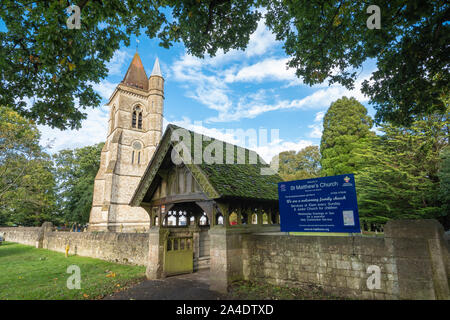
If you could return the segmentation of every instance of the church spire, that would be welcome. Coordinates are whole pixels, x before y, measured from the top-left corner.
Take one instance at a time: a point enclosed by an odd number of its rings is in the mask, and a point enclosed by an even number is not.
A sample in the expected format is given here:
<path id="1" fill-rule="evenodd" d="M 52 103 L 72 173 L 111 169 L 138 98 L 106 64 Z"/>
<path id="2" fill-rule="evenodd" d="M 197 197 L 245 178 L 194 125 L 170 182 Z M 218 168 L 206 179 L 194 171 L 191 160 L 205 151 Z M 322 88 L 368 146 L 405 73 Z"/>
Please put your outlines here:
<path id="1" fill-rule="evenodd" d="M 162 74 L 160 68 L 159 60 L 160 59 L 156 58 L 153 68 L 151 75 L 152 76 L 161 76 L 162 78 Z"/>
<path id="2" fill-rule="evenodd" d="M 143 66 L 142 62 L 138 53 L 136 52 L 122 82 L 124 84 L 130 87 L 136 87 L 148 91 L 148 82 L 145 70 Z"/>

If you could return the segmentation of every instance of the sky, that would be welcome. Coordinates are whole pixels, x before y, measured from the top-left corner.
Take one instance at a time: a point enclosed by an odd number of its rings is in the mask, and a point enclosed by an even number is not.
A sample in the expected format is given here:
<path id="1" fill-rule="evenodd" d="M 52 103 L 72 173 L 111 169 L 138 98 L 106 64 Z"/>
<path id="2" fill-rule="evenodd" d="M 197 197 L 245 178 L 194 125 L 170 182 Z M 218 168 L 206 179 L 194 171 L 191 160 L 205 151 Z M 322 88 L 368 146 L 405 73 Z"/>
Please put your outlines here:
<path id="1" fill-rule="evenodd" d="M 53 153 L 66 148 L 77 148 L 101 142 L 106 140 L 108 118 L 109 114 L 108 100 L 118 83 L 122 80 L 136 50 L 136 47 L 149 77 L 157 56 L 160 62 L 162 74 L 165 79 L 164 128 L 170 123 L 222 140 L 255 150 L 268 162 L 281 151 L 293 150 L 298 151 L 309 145 L 320 145 L 323 116 L 332 102 L 344 96 L 354 97 L 366 107 L 373 118 L 375 111 L 368 104 L 368 99 L 360 92 L 361 84 L 376 68 L 375 61 L 369 61 L 362 66 L 353 91 L 338 85 L 329 86 L 327 82 L 320 85 L 308 86 L 295 76 L 295 70 L 287 68 L 286 64 L 289 58 L 283 51 L 282 45 L 260 20 L 257 30 L 252 35 L 246 50 L 231 50 L 225 54 L 221 51 L 215 57 L 197 58 L 188 54 L 183 44 L 176 44 L 168 50 L 158 46 L 158 39 L 150 39 L 144 35 L 132 39 L 130 47 L 121 46 L 108 65 L 109 74 L 102 82 L 93 86 L 103 99 L 100 107 L 85 110 L 87 116 L 79 130 L 68 130 L 62 131 L 45 126 L 38 126 L 42 133 L 41 144 L 49 147 L 48 152 Z M 258 139 L 256 145 L 250 141 L 243 142 L 234 133 L 253 131 L 257 133 Z"/>

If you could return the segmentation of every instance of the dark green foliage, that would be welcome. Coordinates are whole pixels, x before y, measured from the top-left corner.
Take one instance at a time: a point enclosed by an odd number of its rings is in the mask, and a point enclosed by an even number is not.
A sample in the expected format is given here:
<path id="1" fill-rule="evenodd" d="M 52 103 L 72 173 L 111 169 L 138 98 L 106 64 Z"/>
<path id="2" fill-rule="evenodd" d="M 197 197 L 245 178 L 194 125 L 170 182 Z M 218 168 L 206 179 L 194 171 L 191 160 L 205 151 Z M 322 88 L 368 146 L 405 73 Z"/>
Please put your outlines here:
<path id="1" fill-rule="evenodd" d="M 54 221 L 52 214 L 54 202 L 54 180 L 51 170 L 52 164 L 50 156 L 44 152 L 39 144 L 40 134 L 35 124 L 29 120 L 25 119 L 12 109 L 0 106 L 0 225 L 23 225 L 27 226 L 40 225 L 45 221 Z"/>
<path id="2" fill-rule="evenodd" d="M 329 80 L 329 83 L 339 83 L 349 88 L 353 88 L 355 79 L 361 71 L 362 63 L 371 58 L 377 60 L 377 70 L 372 75 L 371 81 L 364 81 L 363 93 L 368 94 L 377 109 L 376 120 L 387 121 L 398 124 L 410 124 L 416 115 L 446 111 L 441 99 L 449 92 L 450 74 L 449 64 L 450 54 L 450 25 L 448 21 L 450 10 L 448 1 L 426 0 L 379 0 L 374 2 L 347 0 L 316 1 L 312 0 L 287 1 L 281 0 L 260 0 L 261 5 L 268 8 L 266 16 L 269 28 L 275 32 L 278 40 L 284 41 L 285 52 L 291 57 L 289 66 L 295 68 L 297 74 L 307 84 L 316 84 Z M 369 5 L 378 5 L 381 12 L 381 29 L 369 29 L 366 24 L 369 15 L 366 11 Z"/>
<path id="3" fill-rule="evenodd" d="M 377 110 L 376 118 L 402 124 L 410 124 L 416 115 L 445 110 L 441 98 L 449 92 L 449 51 L 450 25 L 448 21 L 450 7 L 446 0 L 379 0 L 374 3 L 358 0 L 301 0 L 295 1 L 273 0 L 163 0 L 159 1 L 117 0 L 102 1 L 90 0 L 75 1 L 81 9 L 81 30 L 69 30 L 66 25 L 68 15 L 66 9 L 74 1 L 51 1 L 3 0 L 0 5 L 0 19 L 6 30 L 0 33 L 0 67 L 2 81 L 0 85 L 0 104 L 8 106 L 39 123 L 61 128 L 78 128 L 86 115 L 82 109 L 99 105 L 100 97 L 92 88 L 92 83 L 98 83 L 107 76 L 106 64 L 123 42 L 128 47 L 131 38 L 143 32 L 150 38 L 158 38 L 162 47 L 168 48 L 175 43 L 183 42 L 189 53 L 199 57 L 216 54 L 217 50 L 244 49 L 261 16 L 255 9 L 263 9 L 266 13 L 266 24 L 284 44 L 285 51 L 291 58 L 289 65 L 305 83 L 312 85 L 328 80 L 352 88 L 364 61 L 377 58 L 377 70 L 372 76 L 372 82 L 364 82 L 363 91 L 369 95 Z M 366 11 L 370 4 L 379 5 L 381 12 L 381 29 L 371 31 L 366 24 L 369 15 Z M 26 108 L 27 98 L 34 98 L 32 108 Z"/>
<path id="4" fill-rule="evenodd" d="M 183 41 L 189 53 L 201 56 L 206 52 L 213 56 L 220 47 L 226 51 L 233 48 L 243 48 L 247 45 L 250 35 L 255 29 L 260 15 L 250 9 L 255 1 L 176 1 L 170 0 L 156 1 L 119 0 L 97 1 L 14 1 L 5 0 L 0 3 L 0 22 L 6 27 L 0 34 L 0 68 L 1 72 L 0 95 L 0 104 L 12 107 L 23 115 L 40 123 L 59 128 L 79 128 L 82 120 L 87 116 L 82 109 L 98 106 L 101 98 L 92 88 L 92 83 L 98 83 L 107 76 L 108 71 L 105 65 L 122 43 L 129 47 L 131 37 L 139 36 L 142 31 L 150 38 L 159 37 L 161 46 L 168 48 L 175 42 Z M 72 4 L 77 4 L 81 10 L 81 29 L 69 30 L 65 23 L 69 16 L 65 9 Z M 27 98 L 33 98 L 31 109 L 26 106 Z"/>
<path id="5" fill-rule="evenodd" d="M 448 220 L 450 217 L 450 146 L 447 146 L 441 150 L 441 166 L 438 174 L 440 181 L 439 198 L 443 205 L 443 209 L 446 214 Z"/>
<path id="6" fill-rule="evenodd" d="M 55 174 L 58 184 L 58 210 L 64 222 L 86 224 L 89 220 L 90 210 L 92 205 L 94 181 L 100 165 L 100 154 L 103 147 L 104 143 L 100 143 L 95 145 L 71 150 L 69 149 L 63 150 L 54 155 L 55 169 Z"/>
<path id="7" fill-rule="evenodd" d="M 445 162 L 441 163 L 440 154 L 449 142 L 449 124 L 448 114 L 423 117 L 415 121 L 409 128 L 399 127 L 387 124 L 382 126 L 381 130 L 384 134 L 373 138 L 369 141 L 369 152 L 360 155 L 367 164 L 356 177 L 359 210 L 363 221 L 384 222 L 390 219 L 412 219 L 441 218 L 448 215 L 448 206 L 442 196 L 442 183 L 440 188 L 440 175 L 445 185 L 445 174 L 438 174 L 441 166 L 445 171 Z"/>
<path id="8" fill-rule="evenodd" d="M 372 126 L 372 120 L 367 114 L 367 109 L 354 98 L 344 97 L 334 102 L 333 102 L 325 115 L 323 121 L 323 131 L 320 148 L 321 156 L 322 176 L 327 176 L 352 173 L 356 173 L 365 165 L 359 155 L 366 146 L 364 142 L 366 138 L 375 135 L 370 130 Z"/>
<path id="9" fill-rule="evenodd" d="M 446 230 L 450 230 L 450 146 L 446 146 L 441 153 L 441 166 L 438 175 L 440 180 L 439 199 L 442 204 L 443 215 L 439 220 L 443 225 Z M 447 135 L 450 136 L 450 131 Z"/>
<path id="10" fill-rule="evenodd" d="M 284 151 L 279 154 L 279 174 L 285 181 L 305 179 L 314 178 L 320 176 L 320 154 L 318 146 L 308 146 L 297 152 L 293 151 Z"/>

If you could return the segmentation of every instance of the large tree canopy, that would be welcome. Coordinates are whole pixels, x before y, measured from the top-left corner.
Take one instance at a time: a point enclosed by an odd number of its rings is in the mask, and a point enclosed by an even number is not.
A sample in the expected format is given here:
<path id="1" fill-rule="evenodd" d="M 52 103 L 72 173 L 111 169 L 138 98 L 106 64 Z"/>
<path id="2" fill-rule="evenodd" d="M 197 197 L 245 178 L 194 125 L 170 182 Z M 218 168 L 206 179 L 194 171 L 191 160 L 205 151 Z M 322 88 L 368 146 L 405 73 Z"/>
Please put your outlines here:
<path id="1" fill-rule="evenodd" d="M 83 110 L 88 107 L 97 106 L 100 102 L 100 97 L 91 86 L 106 77 L 108 71 L 105 63 L 109 61 L 122 42 L 128 46 L 132 35 L 139 35 L 142 29 L 151 38 L 159 37 L 161 45 L 167 48 L 174 42 L 182 40 L 190 53 L 201 57 L 205 52 L 213 56 L 218 49 L 245 48 L 251 34 L 256 28 L 260 14 L 251 9 L 253 1 L 238 0 L 234 1 L 219 0 L 207 1 L 167 1 L 107 0 L 53 1 L 5 0 L 0 3 L 0 21 L 4 23 L 6 30 L 0 31 L 0 103 L 14 108 L 23 115 L 40 123 L 63 129 L 68 128 L 79 128 L 81 122 L 86 116 Z M 81 29 L 69 29 L 66 24 L 69 15 L 65 8 L 76 3 L 81 9 Z"/>
<path id="2" fill-rule="evenodd" d="M 444 116 L 439 114 L 418 119 L 408 128 L 395 126 L 388 124 L 382 126 L 383 135 L 370 138 L 368 151 L 360 155 L 366 164 L 356 177 L 356 182 L 358 197 L 358 204 L 362 220 L 370 222 L 385 222 L 390 219 L 397 219 L 438 218 L 445 224 L 445 217 L 449 215 L 447 203 L 448 197 L 443 191 L 448 187 L 448 176 L 446 177 L 448 162 L 445 158 L 449 142 L 449 123 L 448 114 Z"/>
<path id="3" fill-rule="evenodd" d="M 40 225 L 42 222 L 52 220 L 52 214 L 54 199 L 54 180 L 51 171 L 52 163 L 49 155 L 44 152 L 39 144 L 40 135 L 36 125 L 29 120 L 25 119 L 11 109 L 0 106 L 0 225 Z"/>
<path id="4" fill-rule="evenodd" d="M 321 83 L 327 79 L 332 83 L 338 83 L 353 89 L 355 77 L 361 72 L 362 63 L 369 58 L 376 58 L 378 70 L 372 74 L 371 81 L 364 82 L 362 91 L 369 96 L 377 111 L 376 120 L 392 122 L 398 124 L 410 124 L 414 116 L 422 113 L 445 112 L 445 107 L 441 100 L 449 92 L 450 26 L 448 22 L 450 6 L 447 1 L 424 0 L 378 0 L 373 2 L 349 0 L 316 1 L 306 0 L 302 1 L 262 0 L 261 3 L 268 8 L 267 24 L 276 34 L 278 39 L 285 41 L 285 52 L 292 57 L 288 66 L 296 68 L 297 74 L 308 84 Z M 366 23 L 369 16 L 367 12 L 369 5 L 379 5 L 381 16 L 381 29 L 369 29 Z"/>
<path id="5" fill-rule="evenodd" d="M 304 148 L 297 152 L 293 150 L 281 152 L 278 156 L 279 156 L 279 168 L 278 172 L 281 177 L 286 181 L 304 179 L 314 178 L 320 176 L 320 154 L 318 146 L 308 146 Z"/>
<path id="6" fill-rule="evenodd" d="M 367 109 L 354 98 L 343 97 L 332 103 L 330 107 L 325 114 L 323 122 L 323 132 L 320 145 L 321 161 L 322 168 L 321 173 L 324 176 L 353 173 L 357 173 L 362 167 L 366 165 L 360 155 L 366 147 L 366 140 L 370 137 L 375 135 L 370 130 L 372 126 L 372 121 L 371 117 L 367 115 Z"/>
<path id="7" fill-rule="evenodd" d="M 372 76 L 372 81 L 364 83 L 363 91 L 369 95 L 377 110 L 377 119 L 410 124 L 415 115 L 445 110 L 441 98 L 449 89 L 449 48 L 450 26 L 447 22 L 450 7 L 446 1 L 393 0 L 380 0 L 373 2 L 381 8 L 381 29 L 370 29 L 366 26 L 368 2 L 360 0 L 308 0 L 296 1 L 274 0 L 170 0 L 150 1 L 128 0 L 31 1 L 25 0 L 14 1 L 4 0 L 0 5 L 0 19 L 6 28 L 0 34 L 0 103 L 14 108 L 22 114 L 41 123 L 60 128 L 78 128 L 85 115 L 82 109 L 100 104 L 100 98 L 92 88 L 92 83 L 97 83 L 107 76 L 106 64 L 123 41 L 128 47 L 131 35 L 139 35 L 142 29 L 151 38 L 159 38 L 162 46 L 168 48 L 175 42 L 182 41 L 190 53 L 196 56 L 215 55 L 217 50 L 244 49 L 261 16 L 257 8 L 266 10 L 266 24 L 284 44 L 285 51 L 291 58 L 289 64 L 308 85 L 328 81 L 352 88 L 363 62 L 371 58 L 378 59 L 378 70 Z M 77 4 L 81 9 L 81 29 L 69 30 L 65 24 L 69 14 L 64 10 L 71 4 Z"/>
<path id="8" fill-rule="evenodd" d="M 100 165 L 100 156 L 104 143 L 100 143 L 95 145 L 74 149 L 67 149 L 59 151 L 53 158 L 54 162 L 55 170 L 54 174 L 57 181 L 58 193 L 57 206 L 62 220 L 67 223 L 80 223 L 84 224 L 88 222 L 93 197 L 94 181 Z"/>

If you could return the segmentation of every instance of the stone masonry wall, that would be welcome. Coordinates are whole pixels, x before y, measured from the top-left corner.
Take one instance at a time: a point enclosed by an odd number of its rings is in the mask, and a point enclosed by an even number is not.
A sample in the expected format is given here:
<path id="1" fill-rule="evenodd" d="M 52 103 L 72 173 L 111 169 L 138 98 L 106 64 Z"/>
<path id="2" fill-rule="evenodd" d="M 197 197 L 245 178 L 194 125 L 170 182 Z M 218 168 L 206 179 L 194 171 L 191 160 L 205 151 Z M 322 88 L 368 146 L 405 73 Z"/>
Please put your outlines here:
<path id="1" fill-rule="evenodd" d="M 249 280 L 257 280 L 279 285 L 296 286 L 304 284 L 311 284 L 319 286 L 336 295 L 360 299 L 427 299 L 450 300 L 450 249 L 444 238 L 444 229 L 435 219 L 426 219 L 422 220 L 393 220 L 386 223 L 384 237 L 348 236 L 339 237 L 327 236 L 292 236 L 280 233 L 249 233 L 242 236 L 242 270 L 243 278 Z M 369 288 L 368 278 L 374 279 L 372 265 L 380 270 L 380 288 Z M 237 266 L 233 272 L 239 271 Z M 218 262 L 212 261 L 212 266 Z M 234 279 L 229 274 L 228 279 Z"/>
<path id="2" fill-rule="evenodd" d="M 312 284 L 320 286 L 328 292 L 341 296 L 366 299 L 395 299 L 398 295 L 398 280 L 395 262 L 391 249 L 386 244 L 384 238 L 367 237 L 328 237 L 251 234 L 244 237 L 244 256 L 243 262 L 245 279 L 263 281 L 278 285 L 297 286 L 303 284 Z M 367 273 L 367 267 L 375 265 L 381 268 L 381 288 L 372 290 L 367 289 L 367 279 L 373 273 Z"/>
<path id="3" fill-rule="evenodd" d="M 147 265 L 147 261 L 149 244 L 149 237 L 148 233 L 124 233 L 102 232 L 45 232 L 41 241 L 42 248 L 65 253 L 66 245 L 69 245 L 69 254 L 75 254 L 124 264 Z M 4 233 L 6 241 L 15 242 L 28 245 L 36 246 L 42 231 L 40 227 L 32 228 L 20 227 L 18 228 L 0 228 L 0 233 Z"/>
<path id="4" fill-rule="evenodd" d="M 147 262 L 149 238 L 147 233 L 131 233 L 93 232 L 51 232 L 44 235 L 43 248 L 60 252 L 65 252 L 66 245 L 69 244 L 69 254 L 75 254 L 124 264 L 145 265 Z"/>
<path id="5" fill-rule="evenodd" d="M 36 243 L 38 240 L 41 227 L 4 227 L 0 229 L 0 233 L 4 234 L 5 239 L 6 241 L 15 242 L 27 245 L 36 246 Z"/>

